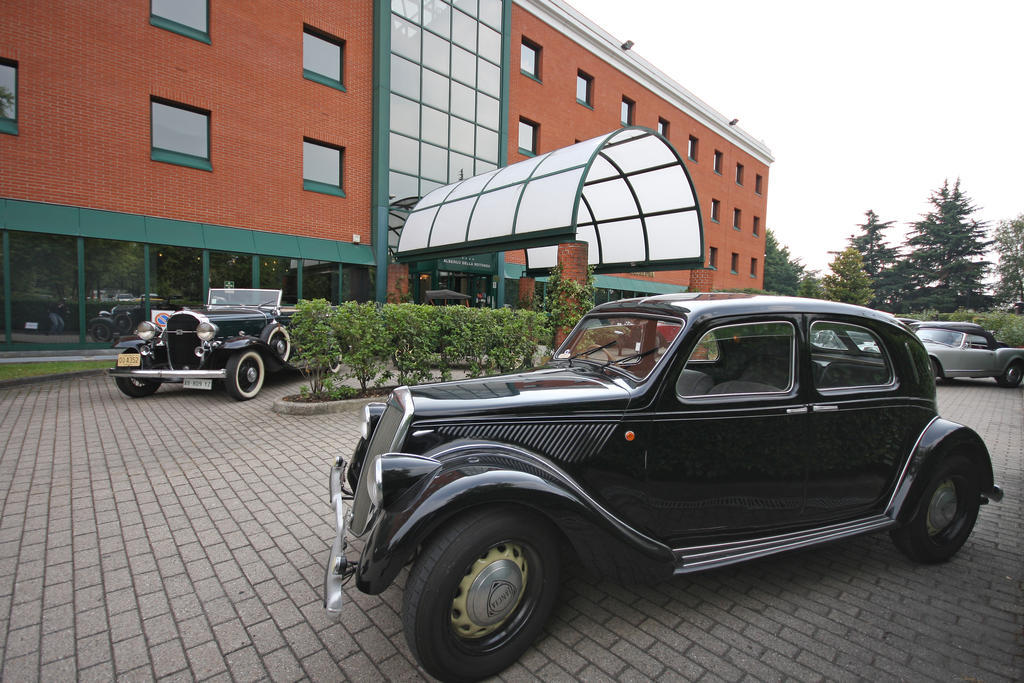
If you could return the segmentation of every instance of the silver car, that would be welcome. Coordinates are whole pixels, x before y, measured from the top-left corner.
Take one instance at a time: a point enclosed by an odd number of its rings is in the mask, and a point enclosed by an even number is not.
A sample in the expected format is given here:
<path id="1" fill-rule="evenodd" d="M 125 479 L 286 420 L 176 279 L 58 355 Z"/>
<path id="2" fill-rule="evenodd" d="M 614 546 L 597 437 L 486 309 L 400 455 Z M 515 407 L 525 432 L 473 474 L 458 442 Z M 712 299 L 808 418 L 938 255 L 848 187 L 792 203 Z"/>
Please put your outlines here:
<path id="1" fill-rule="evenodd" d="M 992 334 L 978 325 L 970 323 L 938 323 L 926 322 L 919 325 L 915 331 L 927 350 L 937 379 L 964 377 L 993 377 L 1000 386 L 1017 387 L 1024 376 L 1024 349 L 1010 348 L 997 342 Z"/>

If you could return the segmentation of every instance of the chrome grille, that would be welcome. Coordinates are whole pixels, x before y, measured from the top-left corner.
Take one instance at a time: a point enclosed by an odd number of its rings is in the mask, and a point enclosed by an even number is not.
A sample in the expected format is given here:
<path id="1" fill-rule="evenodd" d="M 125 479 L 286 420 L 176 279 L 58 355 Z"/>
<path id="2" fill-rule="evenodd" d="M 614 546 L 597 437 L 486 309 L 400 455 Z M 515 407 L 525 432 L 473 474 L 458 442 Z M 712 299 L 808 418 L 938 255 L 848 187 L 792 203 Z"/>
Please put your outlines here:
<path id="1" fill-rule="evenodd" d="M 200 344 L 196 331 L 200 320 L 192 314 L 180 313 L 170 316 L 164 334 L 165 342 L 167 346 L 168 362 L 171 369 L 179 370 L 186 369 L 197 369 L 200 363 L 194 352 L 195 348 Z"/>

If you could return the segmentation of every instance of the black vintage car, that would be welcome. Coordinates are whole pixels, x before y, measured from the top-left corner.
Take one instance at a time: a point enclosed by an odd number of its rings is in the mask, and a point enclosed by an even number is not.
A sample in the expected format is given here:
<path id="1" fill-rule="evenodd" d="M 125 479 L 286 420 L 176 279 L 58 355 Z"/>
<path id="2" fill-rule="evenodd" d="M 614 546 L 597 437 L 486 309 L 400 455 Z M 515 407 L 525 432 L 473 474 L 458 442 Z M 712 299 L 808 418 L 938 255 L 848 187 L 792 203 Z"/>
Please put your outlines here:
<path id="1" fill-rule="evenodd" d="M 333 613 L 342 610 L 344 582 L 354 575 L 357 590 L 378 595 L 412 562 L 404 593 L 403 623 L 409 646 L 427 672 L 444 680 L 471 680 L 497 673 L 517 659 L 541 631 L 556 598 L 561 553 L 572 553 L 587 567 L 627 582 L 659 580 L 875 531 L 888 530 L 897 547 L 916 562 L 933 563 L 949 559 L 968 539 L 981 504 L 1001 498 L 984 443 L 972 429 L 938 418 L 932 369 L 920 340 L 890 316 L 849 305 L 803 299 L 711 294 L 677 294 L 600 304 L 581 321 L 544 369 L 519 374 L 396 389 L 386 402 L 366 406 L 361 437 L 348 463 L 339 457 L 330 473 L 330 498 L 338 527 L 325 571 L 325 608 Z M 349 535 L 361 538 L 361 553 L 350 557 Z"/>
<path id="2" fill-rule="evenodd" d="M 238 401 L 256 397 L 262 386 L 267 372 L 288 367 L 292 348 L 287 326 L 294 310 L 280 307 L 281 290 L 263 289 L 210 289 L 206 307 L 195 309 L 185 308 L 168 316 L 165 328 L 146 320 L 138 324 L 135 336 L 122 339 L 114 347 L 122 350 L 117 360 L 117 366 L 108 371 L 124 394 L 135 398 L 151 395 L 165 382 L 184 383 L 185 388 L 212 390 L 214 381 L 222 382 L 227 393 Z"/>

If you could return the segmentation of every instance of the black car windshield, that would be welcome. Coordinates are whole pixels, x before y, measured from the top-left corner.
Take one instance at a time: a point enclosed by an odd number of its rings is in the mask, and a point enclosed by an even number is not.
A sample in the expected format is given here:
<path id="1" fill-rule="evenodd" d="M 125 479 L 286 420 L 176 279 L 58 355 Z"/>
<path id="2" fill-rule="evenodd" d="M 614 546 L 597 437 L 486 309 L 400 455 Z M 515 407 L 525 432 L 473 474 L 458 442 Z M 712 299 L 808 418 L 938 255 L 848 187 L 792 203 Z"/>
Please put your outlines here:
<path id="1" fill-rule="evenodd" d="M 209 289 L 208 306 L 247 306 L 278 307 L 282 290 L 272 289 L 243 289 L 226 288 L 222 289 Z"/>
<path id="2" fill-rule="evenodd" d="M 632 315 L 588 316 L 575 328 L 559 350 L 554 360 L 567 362 L 571 364 L 579 362 L 615 369 L 636 379 L 642 380 L 649 376 L 661 361 L 666 351 L 682 329 L 682 324 L 677 321 L 655 319 Z"/>

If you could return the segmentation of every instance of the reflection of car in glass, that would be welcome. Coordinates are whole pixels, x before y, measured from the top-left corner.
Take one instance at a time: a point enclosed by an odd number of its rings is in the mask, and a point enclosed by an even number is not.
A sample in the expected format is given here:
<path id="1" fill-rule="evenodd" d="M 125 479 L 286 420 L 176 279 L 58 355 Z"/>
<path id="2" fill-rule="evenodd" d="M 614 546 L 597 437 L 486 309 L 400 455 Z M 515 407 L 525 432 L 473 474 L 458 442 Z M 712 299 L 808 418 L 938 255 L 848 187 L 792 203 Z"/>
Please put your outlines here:
<path id="1" fill-rule="evenodd" d="M 147 320 L 138 324 L 135 336 L 121 340 L 115 347 L 122 349 L 115 368 L 108 370 L 120 390 L 128 396 L 139 397 L 153 394 L 163 382 L 184 383 L 185 388 L 212 389 L 214 381 L 223 382 L 226 393 L 239 400 L 246 400 L 258 395 L 267 372 L 288 366 L 291 350 L 290 337 L 286 327 L 293 311 L 280 309 L 281 291 L 264 289 L 210 289 L 207 307 L 195 309 L 185 308 L 169 316 L 166 327 L 162 328 Z"/>
<path id="2" fill-rule="evenodd" d="M 548 366 L 533 372 L 396 389 L 385 403 L 370 403 L 364 411 L 361 436 L 348 463 L 338 457 L 329 477 L 337 530 L 325 572 L 324 594 L 327 611 L 341 611 L 344 581 L 354 576 L 356 590 L 375 595 L 389 587 L 405 564 L 413 563 L 404 587 L 403 624 L 410 649 L 428 672 L 441 679 L 466 680 L 493 675 L 514 662 L 540 633 L 556 599 L 561 550 L 574 554 L 588 567 L 626 582 L 663 579 L 875 531 L 888 530 L 898 547 L 917 562 L 938 563 L 954 555 L 971 533 L 981 503 L 1001 498 L 984 443 L 971 429 L 939 418 L 927 354 L 918 339 L 890 316 L 849 305 L 810 300 L 735 295 L 677 294 L 607 303 L 594 308 L 567 337 Z M 351 558 L 350 536 L 362 539 Z"/>
<path id="3" fill-rule="evenodd" d="M 917 325 L 915 331 L 927 350 L 937 379 L 964 377 L 993 377 L 1000 386 L 1017 387 L 1024 376 L 1024 349 L 1009 348 L 996 340 L 992 334 L 980 326 L 972 323 L 942 322 L 922 322 Z"/>

